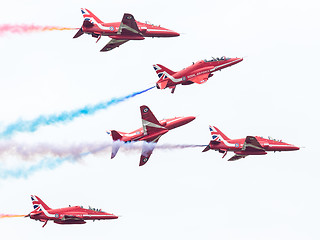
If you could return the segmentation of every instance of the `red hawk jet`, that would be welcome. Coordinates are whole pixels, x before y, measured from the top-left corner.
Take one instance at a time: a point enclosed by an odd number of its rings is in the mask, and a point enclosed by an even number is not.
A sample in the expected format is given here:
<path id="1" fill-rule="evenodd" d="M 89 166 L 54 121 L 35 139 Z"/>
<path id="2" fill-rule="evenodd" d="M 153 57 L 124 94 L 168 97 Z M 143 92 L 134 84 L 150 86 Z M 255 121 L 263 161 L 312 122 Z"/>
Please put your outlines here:
<path id="1" fill-rule="evenodd" d="M 157 81 L 156 86 L 159 89 L 163 89 L 167 88 L 172 89 L 171 93 L 174 93 L 176 86 L 180 84 L 183 85 L 189 85 L 194 83 L 201 84 L 206 82 L 209 78 L 213 76 L 213 72 L 220 70 L 224 68 L 229 67 L 242 61 L 244 58 L 228 58 L 224 56 L 220 58 L 213 58 L 210 60 L 202 60 L 192 64 L 192 65 L 187 67 L 180 71 L 175 72 L 159 64 L 153 65 L 153 69 L 154 68 L 160 80 Z"/>
<path id="2" fill-rule="evenodd" d="M 249 155 L 263 155 L 267 154 L 267 151 L 288 151 L 299 150 L 299 147 L 280 141 L 271 138 L 267 139 L 261 137 L 247 136 L 246 138 L 238 139 L 230 139 L 220 131 L 217 127 L 209 126 L 210 131 L 212 136 L 212 139 L 207 147 L 202 151 L 205 152 L 211 149 L 224 153 L 224 158 L 228 151 L 232 151 L 236 154 L 227 161 L 233 161 L 238 160 L 245 157 Z"/>
<path id="3" fill-rule="evenodd" d="M 106 132 L 111 135 L 114 142 L 112 148 L 112 153 L 111 158 L 115 157 L 121 145 L 121 143 L 125 143 L 133 141 L 144 141 L 142 149 L 139 166 L 144 165 L 149 159 L 160 137 L 169 131 L 175 128 L 186 124 L 194 120 L 196 118 L 192 116 L 186 117 L 179 117 L 161 120 L 162 121 L 158 121 L 151 111 L 148 106 L 141 106 L 140 109 L 142 121 L 142 127 L 132 132 L 128 133 L 118 132 L 114 130 L 108 131 Z"/>
<path id="4" fill-rule="evenodd" d="M 132 15 L 128 13 L 124 14 L 121 22 L 107 23 L 103 22 L 90 11 L 87 9 L 82 8 L 81 10 L 84 20 L 82 27 L 78 31 L 73 38 L 77 38 L 85 33 L 90 35 L 98 40 L 103 36 L 108 36 L 113 39 L 104 47 L 100 51 L 102 52 L 111 50 L 125 43 L 130 40 L 142 40 L 146 37 L 172 37 L 179 36 L 180 34 L 171 30 L 162 27 L 136 21 Z"/>
<path id="5" fill-rule="evenodd" d="M 112 214 L 101 211 L 101 209 L 97 209 L 89 207 L 89 209 L 86 209 L 81 206 L 71 206 L 64 208 L 56 209 L 52 209 L 47 206 L 40 198 L 34 195 L 31 195 L 32 205 L 33 203 L 34 210 L 25 217 L 30 217 L 31 219 L 38 220 L 45 223 L 42 227 L 46 225 L 49 220 L 51 220 L 58 224 L 86 224 L 85 220 L 101 220 L 112 219 L 116 219 L 119 217 Z"/>

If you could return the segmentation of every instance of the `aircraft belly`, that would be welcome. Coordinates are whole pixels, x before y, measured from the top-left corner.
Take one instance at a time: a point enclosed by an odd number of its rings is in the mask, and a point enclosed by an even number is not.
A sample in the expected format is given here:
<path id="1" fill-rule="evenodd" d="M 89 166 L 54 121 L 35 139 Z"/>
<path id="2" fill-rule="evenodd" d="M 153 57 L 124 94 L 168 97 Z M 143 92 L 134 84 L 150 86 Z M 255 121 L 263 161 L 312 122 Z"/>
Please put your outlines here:
<path id="1" fill-rule="evenodd" d="M 287 148 L 289 147 L 283 146 L 269 146 L 268 151 L 284 151 L 291 150 Z"/>
<path id="2" fill-rule="evenodd" d="M 264 155 L 268 153 L 264 151 L 263 151 L 236 151 L 233 153 L 240 155 Z"/>
<path id="3" fill-rule="evenodd" d="M 179 82 L 180 84 L 185 85 L 190 85 L 194 83 L 195 82 L 189 81 L 183 81 Z"/>
<path id="4" fill-rule="evenodd" d="M 54 223 L 59 224 L 84 224 L 87 223 L 83 220 L 68 220 L 64 221 L 58 220 L 54 220 Z"/>
<path id="5" fill-rule="evenodd" d="M 169 79 L 166 87 L 175 87 L 177 85 L 182 83 L 182 81 L 177 82 L 173 82 L 173 81 Z"/>

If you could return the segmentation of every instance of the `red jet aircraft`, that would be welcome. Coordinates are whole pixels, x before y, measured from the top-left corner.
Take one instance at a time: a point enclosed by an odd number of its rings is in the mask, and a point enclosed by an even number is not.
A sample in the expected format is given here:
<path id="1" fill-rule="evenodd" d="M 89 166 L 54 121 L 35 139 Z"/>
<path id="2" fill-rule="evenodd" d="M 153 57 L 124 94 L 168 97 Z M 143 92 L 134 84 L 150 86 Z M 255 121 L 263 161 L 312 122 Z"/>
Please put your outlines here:
<path id="1" fill-rule="evenodd" d="M 25 217 L 30 217 L 31 219 L 38 220 L 44 223 L 43 227 L 47 224 L 48 220 L 51 220 L 58 224 L 86 224 L 85 220 L 94 220 L 116 219 L 119 217 L 112 214 L 101 211 L 101 209 L 93 209 L 89 207 L 89 209 L 85 209 L 81 206 L 75 206 L 57 209 L 52 209 L 47 206 L 40 198 L 34 195 L 31 195 L 32 205 L 33 203 L 34 210 Z"/>
<path id="2" fill-rule="evenodd" d="M 223 156 L 224 158 L 228 151 L 232 151 L 236 154 L 227 161 L 233 161 L 238 160 L 245 157 L 249 155 L 263 155 L 267 154 L 267 151 L 288 151 L 299 150 L 299 147 L 276 140 L 270 138 L 266 139 L 261 137 L 247 136 L 246 138 L 238 139 L 230 139 L 220 131 L 217 127 L 209 126 L 210 131 L 212 136 L 212 139 L 207 147 L 202 151 L 204 152 L 212 149 L 224 154 Z"/>
<path id="3" fill-rule="evenodd" d="M 220 70 L 224 68 L 229 67 L 242 61 L 244 58 L 230 58 L 223 57 L 219 58 L 213 58 L 210 60 L 202 60 L 192 64 L 192 65 L 180 71 L 175 72 L 159 64 L 152 65 L 158 75 L 159 79 L 156 84 L 157 89 L 163 89 L 168 88 L 172 89 L 171 93 L 174 93 L 177 84 L 185 85 L 189 85 L 195 83 L 200 84 L 205 83 L 208 79 L 213 76 L 213 72 Z"/>
<path id="4" fill-rule="evenodd" d="M 111 50 L 125 43 L 130 40 L 142 40 L 146 37 L 172 37 L 179 36 L 180 34 L 171 30 L 158 26 L 146 23 L 142 23 L 135 20 L 132 14 L 125 13 L 121 22 L 107 23 L 103 22 L 90 11 L 87 9 L 82 8 L 81 11 L 83 15 L 84 19 L 83 25 L 78 31 L 73 38 L 77 38 L 85 33 L 90 35 L 98 40 L 103 36 L 108 36 L 113 39 L 104 47 L 100 51 L 102 52 Z"/>
<path id="5" fill-rule="evenodd" d="M 142 127 L 132 132 L 128 133 L 118 132 L 114 130 L 108 131 L 106 132 L 111 135 L 114 141 L 112 149 L 112 153 L 111 158 L 115 157 L 120 147 L 121 143 L 125 143 L 133 141 L 144 141 L 139 166 L 144 165 L 149 159 L 154 149 L 156 144 L 161 136 L 168 132 L 168 131 L 186 124 L 194 120 L 196 118 L 192 116 L 186 117 L 179 117 L 158 121 L 151 111 L 148 106 L 140 106 L 141 115 L 142 119 Z"/>

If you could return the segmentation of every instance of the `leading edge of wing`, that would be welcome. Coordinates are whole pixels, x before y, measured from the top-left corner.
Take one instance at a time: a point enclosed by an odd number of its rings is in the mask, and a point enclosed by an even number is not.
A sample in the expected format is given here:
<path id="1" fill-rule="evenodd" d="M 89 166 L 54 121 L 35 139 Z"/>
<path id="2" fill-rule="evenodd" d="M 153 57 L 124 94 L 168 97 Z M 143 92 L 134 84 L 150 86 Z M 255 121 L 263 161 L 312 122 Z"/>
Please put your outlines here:
<path id="1" fill-rule="evenodd" d="M 251 136 L 247 136 L 245 140 L 244 144 L 241 150 L 244 151 L 264 151 L 264 149 L 255 137 Z"/>
<path id="2" fill-rule="evenodd" d="M 154 115 L 150 109 L 150 108 L 145 105 L 141 106 L 140 107 L 141 116 L 142 120 L 142 124 L 144 133 L 144 135 L 147 135 L 162 132 L 163 130 L 167 130 L 167 128 L 166 128 L 160 124 L 160 123 Z"/>
<path id="3" fill-rule="evenodd" d="M 124 35 L 137 35 L 141 36 L 142 34 L 138 27 L 136 22 L 132 14 L 126 13 L 123 16 L 122 20 L 120 24 L 119 29 L 117 33 L 117 34 Z"/>

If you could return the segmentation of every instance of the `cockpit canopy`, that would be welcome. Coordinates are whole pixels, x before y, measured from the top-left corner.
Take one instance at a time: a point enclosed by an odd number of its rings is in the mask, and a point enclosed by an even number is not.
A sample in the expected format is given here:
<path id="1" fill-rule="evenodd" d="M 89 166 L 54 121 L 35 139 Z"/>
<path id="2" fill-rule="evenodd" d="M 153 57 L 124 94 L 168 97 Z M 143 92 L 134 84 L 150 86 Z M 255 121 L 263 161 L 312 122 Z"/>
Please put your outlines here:
<path id="1" fill-rule="evenodd" d="M 268 139 L 271 140 L 278 142 L 282 142 L 282 140 L 278 140 L 273 138 L 269 136 L 268 135 Z"/>
<path id="2" fill-rule="evenodd" d="M 212 59 L 209 60 L 205 59 L 204 62 L 209 62 L 220 61 L 229 60 L 230 58 L 223 56 L 222 57 L 218 58 L 220 57 L 214 58 L 213 56 Z"/>
<path id="3" fill-rule="evenodd" d="M 159 26 L 160 28 L 160 25 L 158 25 L 154 24 L 149 21 L 145 21 L 146 24 L 154 26 Z"/>
<path id="4" fill-rule="evenodd" d="M 270 140 L 278 142 L 282 142 L 282 140 L 275 139 L 269 136 L 267 137 L 269 138 L 262 137 L 261 135 L 261 138 Z"/>
<path id="5" fill-rule="evenodd" d="M 88 210 L 91 210 L 99 212 L 104 212 L 100 209 L 93 208 L 90 206 L 89 205 Z M 83 206 L 79 206 L 82 208 L 83 208 Z"/>

